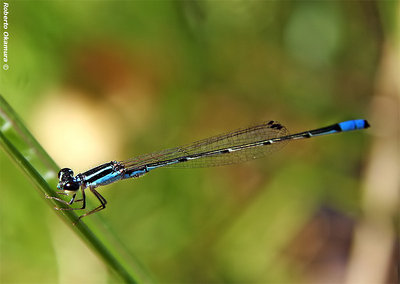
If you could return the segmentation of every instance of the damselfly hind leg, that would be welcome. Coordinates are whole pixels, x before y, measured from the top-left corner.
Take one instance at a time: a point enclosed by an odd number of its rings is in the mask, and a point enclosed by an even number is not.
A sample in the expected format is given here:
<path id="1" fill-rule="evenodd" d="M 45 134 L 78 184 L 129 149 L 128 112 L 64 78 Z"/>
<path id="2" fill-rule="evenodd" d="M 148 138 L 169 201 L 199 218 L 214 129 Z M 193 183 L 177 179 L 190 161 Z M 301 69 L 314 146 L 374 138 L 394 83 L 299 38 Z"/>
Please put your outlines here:
<path id="1" fill-rule="evenodd" d="M 80 216 L 79 215 L 79 219 L 83 219 L 82 218 L 92 214 L 100 211 L 106 208 L 107 201 L 106 200 L 101 194 L 96 191 L 94 187 L 89 187 L 90 190 L 96 197 L 100 202 L 101 204 L 97 207 L 90 211 Z"/>

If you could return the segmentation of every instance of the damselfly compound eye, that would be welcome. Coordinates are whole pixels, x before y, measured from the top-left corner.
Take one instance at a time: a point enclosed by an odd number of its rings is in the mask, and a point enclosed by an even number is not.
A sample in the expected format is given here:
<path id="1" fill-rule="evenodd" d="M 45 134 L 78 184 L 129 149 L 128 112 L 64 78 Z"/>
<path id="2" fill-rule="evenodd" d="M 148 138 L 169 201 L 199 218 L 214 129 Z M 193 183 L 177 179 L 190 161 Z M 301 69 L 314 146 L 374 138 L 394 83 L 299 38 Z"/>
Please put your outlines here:
<path id="1" fill-rule="evenodd" d="M 77 191 L 79 188 L 79 183 L 74 181 L 72 181 L 67 183 L 63 186 L 63 190 L 68 191 Z"/>
<path id="2" fill-rule="evenodd" d="M 60 181 L 65 181 L 71 178 L 72 178 L 74 173 L 73 172 L 70 168 L 64 168 L 60 170 L 58 174 L 58 177 Z"/>

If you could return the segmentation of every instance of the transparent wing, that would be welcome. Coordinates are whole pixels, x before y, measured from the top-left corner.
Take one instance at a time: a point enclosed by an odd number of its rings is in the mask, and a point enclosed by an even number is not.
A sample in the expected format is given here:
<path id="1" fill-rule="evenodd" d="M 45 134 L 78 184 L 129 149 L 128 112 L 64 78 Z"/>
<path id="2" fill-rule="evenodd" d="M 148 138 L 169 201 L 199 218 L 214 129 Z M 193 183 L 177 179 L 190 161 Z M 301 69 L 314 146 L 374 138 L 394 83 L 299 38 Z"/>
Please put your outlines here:
<path id="1" fill-rule="evenodd" d="M 159 163 L 159 166 L 175 168 L 212 167 L 244 162 L 253 159 L 264 157 L 270 153 L 283 147 L 286 141 L 277 141 L 269 145 L 255 144 L 254 143 L 260 142 L 288 135 L 287 129 L 276 121 L 271 121 L 258 125 L 215 136 L 205 139 L 183 146 L 143 155 L 134 158 L 130 160 L 119 162 L 127 168 L 136 168 L 150 164 Z M 168 164 L 168 161 L 196 156 L 199 158 L 172 164 Z M 231 152 L 223 151 L 228 149 L 238 149 Z"/>

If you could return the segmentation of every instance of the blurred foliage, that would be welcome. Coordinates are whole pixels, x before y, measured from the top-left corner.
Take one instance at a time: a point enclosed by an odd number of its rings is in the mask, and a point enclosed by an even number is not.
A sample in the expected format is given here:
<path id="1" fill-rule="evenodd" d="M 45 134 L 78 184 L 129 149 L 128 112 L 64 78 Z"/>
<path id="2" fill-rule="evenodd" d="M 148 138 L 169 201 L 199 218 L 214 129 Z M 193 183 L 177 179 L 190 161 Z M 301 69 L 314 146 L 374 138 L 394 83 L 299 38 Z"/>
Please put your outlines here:
<path id="1" fill-rule="evenodd" d="M 379 56 L 389 27 L 397 2 L 350 1 L 36 1 L 16 1 L 10 3 L 9 52 L 10 70 L 1 72 L 0 92 L 19 113 L 40 142 L 59 164 L 79 172 L 111 159 L 126 159 L 135 155 L 182 144 L 264 120 L 277 119 L 293 132 L 319 127 L 351 118 L 367 118 Z M 108 209 L 100 213 L 125 245 L 128 254 L 133 252 L 160 282 L 294 282 L 312 280 L 313 273 L 320 275 L 331 265 L 345 266 L 347 255 L 334 255 L 317 267 L 312 263 L 326 252 L 312 246 L 328 236 L 319 234 L 328 225 L 330 232 L 336 232 L 335 222 L 323 222 L 322 227 L 312 225 L 322 216 L 347 223 L 356 222 L 359 214 L 360 176 L 367 157 L 367 132 L 356 132 L 292 143 L 269 158 L 245 164 L 212 169 L 174 170 L 166 169 L 154 171 L 142 179 L 126 181 L 99 189 L 109 202 Z M 71 232 L 65 230 L 29 183 L 1 152 L 1 262 L 0 279 L 2 283 L 33 282 L 111 282 L 116 281 Z M 347 249 L 350 234 L 346 231 L 332 242 Z M 293 255 L 301 247 L 316 253 L 311 256 Z M 298 238 L 306 227 L 313 233 L 307 239 Z M 343 268 L 334 276 L 341 282 Z"/>

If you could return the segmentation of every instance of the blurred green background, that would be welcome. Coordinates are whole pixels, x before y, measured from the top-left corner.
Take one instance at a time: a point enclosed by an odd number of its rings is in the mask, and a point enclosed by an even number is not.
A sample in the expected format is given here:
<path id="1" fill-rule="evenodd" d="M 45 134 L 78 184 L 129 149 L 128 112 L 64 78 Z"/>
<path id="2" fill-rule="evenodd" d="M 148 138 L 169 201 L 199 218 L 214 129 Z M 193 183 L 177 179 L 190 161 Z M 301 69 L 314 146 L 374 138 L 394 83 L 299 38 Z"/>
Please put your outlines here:
<path id="1" fill-rule="evenodd" d="M 77 173 L 104 162 L 129 158 L 136 155 L 179 145 L 266 120 L 278 120 L 292 132 L 316 128 L 348 119 L 368 118 L 378 65 L 384 42 L 394 22 L 393 10 L 399 7 L 397 2 L 351 1 L 82 1 L 14 1 L 9 6 L 9 71 L 1 71 L 0 92 L 17 111 L 38 140 L 61 167 L 70 167 Z M 362 174 L 368 157 L 369 131 L 360 131 L 292 143 L 270 157 L 245 164 L 209 169 L 163 169 L 152 172 L 141 179 L 120 182 L 98 190 L 109 202 L 108 209 L 99 213 L 122 242 L 127 253 L 136 256 L 156 282 L 282 282 L 342 282 L 349 255 L 352 231 L 359 217 Z M 0 282 L 5 283 L 102 283 L 119 281 L 62 222 L 5 154 L 1 151 L 1 259 Z"/>

